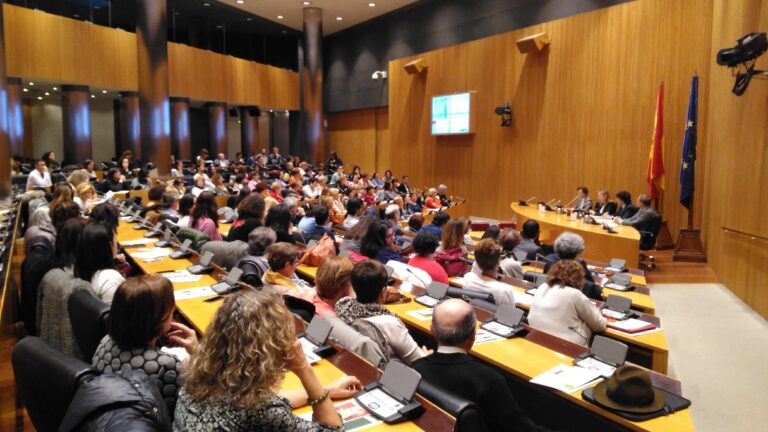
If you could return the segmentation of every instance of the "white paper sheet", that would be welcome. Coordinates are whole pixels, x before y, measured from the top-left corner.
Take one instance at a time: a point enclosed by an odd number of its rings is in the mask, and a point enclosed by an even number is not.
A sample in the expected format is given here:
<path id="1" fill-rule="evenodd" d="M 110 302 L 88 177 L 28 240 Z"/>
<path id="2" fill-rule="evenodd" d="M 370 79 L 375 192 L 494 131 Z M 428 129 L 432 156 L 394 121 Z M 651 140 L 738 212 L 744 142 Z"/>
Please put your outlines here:
<path id="1" fill-rule="evenodd" d="M 484 329 L 479 328 L 476 332 L 475 340 L 474 344 L 475 346 L 487 343 L 506 339 L 504 338 Z"/>
<path id="2" fill-rule="evenodd" d="M 218 295 L 208 286 L 202 287 L 197 287 L 181 290 L 174 291 L 174 296 L 176 301 L 178 301 Z"/>
<path id="3" fill-rule="evenodd" d="M 173 283 L 180 283 L 195 282 L 199 281 L 202 277 L 202 275 L 194 275 L 190 273 L 186 270 L 177 270 L 175 271 L 158 273 L 162 276 L 168 279 Z"/>
<path id="4" fill-rule="evenodd" d="M 530 382 L 536 384 L 553 388 L 568 393 L 573 393 L 591 384 L 602 377 L 598 371 L 583 368 L 581 367 L 561 364 L 531 379 Z"/>

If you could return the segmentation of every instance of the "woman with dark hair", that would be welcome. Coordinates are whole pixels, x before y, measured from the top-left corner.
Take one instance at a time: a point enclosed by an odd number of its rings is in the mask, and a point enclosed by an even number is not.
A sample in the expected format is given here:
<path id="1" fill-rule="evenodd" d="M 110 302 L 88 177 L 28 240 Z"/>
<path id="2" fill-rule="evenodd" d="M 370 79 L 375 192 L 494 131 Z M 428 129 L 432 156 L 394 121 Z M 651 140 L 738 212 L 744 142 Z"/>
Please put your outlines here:
<path id="1" fill-rule="evenodd" d="M 223 240 L 218 228 L 218 208 L 213 193 L 209 191 L 203 191 L 198 197 L 191 214 L 190 227 L 198 230 L 208 235 L 211 240 Z"/>
<path id="2" fill-rule="evenodd" d="M 181 227 L 189 227 L 191 220 L 191 213 L 194 207 L 195 203 L 195 197 L 189 194 L 185 194 L 180 198 L 179 203 L 179 210 L 180 218 L 177 224 Z"/>
<path id="3" fill-rule="evenodd" d="M 148 172 L 144 169 L 140 169 L 137 176 L 132 180 L 130 188 L 132 190 L 149 190 L 151 187 L 151 180 L 149 179 Z"/>
<path id="4" fill-rule="evenodd" d="M 248 241 L 249 234 L 256 228 L 262 226 L 262 220 L 264 216 L 264 211 L 265 205 L 264 201 L 255 194 L 249 194 L 241 201 L 237 207 L 237 211 L 238 217 L 233 223 L 226 239 L 228 241 L 236 241 L 234 240 Z"/>
<path id="5" fill-rule="evenodd" d="M 124 370 L 140 370 L 155 381 L 171 413 L 174 411 L 178 391 L 181 386 L 181 360 L 173 354 L 164 351 L 158 347 L 158 339 L 167 335 L 171 343 L 182 347 L 190 354 L 194 353 L 198 345 L 197 338 L 194 330 L 173 320 L 175 301 L 171 282 L 166 278 L 159 275 L 148 275 L 128 279 L 117 288 L 108 316 L 107 333 L 97 347 L 91 362 L 93 368 L 105 373 L 112 373 Z"/>
<path id="6" fill-rule="evenodd" d="M 384 264 L 391 260 L 405 263 L 403 258 L 393 248 L 394 231 L 388 224 L 382 221 L 377 221 L 371 225 L 362 241 L 361 248 L 361 254 Z"/>
<path id="7" fill-rule="evenodd" d="M 51 172 L 51 171 L 59 168 L 59 163 L 57 162 L 55 153 L 51 151 L 47 151 L 49 152 L 46 152 L 42 155 L 41 160 L 45 161 L 46 167 L 47 167 L 49 172 Z"/>
<path id="8" fill-rule="evenodd" d="M 377 197 L 377 202 L 388 202 L 394 199 L 397 195 L 392 182 L 388 181 L 383 184 L 383 189 L 378 192 Z"/>
<path id="9" fill-rule="evenodd" d="M 382 187 L 384 185 L 384 181 L 380 179 L 378 172 L 374 172 L 372 175 L 370 182 L 373 187 L 376 188 Z"/>
<path id="10" fill-rule="evenodd" d="M 294 244 L 296 241 L 291 233 L 292 229 L 291 218 L 291 214 L 289 209 L 285 204 L 280 204 L 271 207 L 268 211 L 265 220 L 264 225 L 274 230 L 277 236 L 277 242 L 285 242 Z"/>
<path id="11" fill-rule="evenodd" d="M 119 168 L 121 176 L 121 181 L 130 180 L 134 178 L 134 174 L 131 165 L 131 158 L 123 156 L 120 160 Z"/>
<path id="12" fill-rule="evenodd" d="M 55 266 L 63 269 L 71 275 L 74 274 L 74 269 L 75 263 L 81 244 L 82 233 L 86 224 L 82 218 L 77 217 L 69 220 L 59 229 L 56 237 L 55 254 Z"/>
<path id="13" fill-rule="evenodd" d="M 120 211 L 115 205 L 109 202 L 104 202 L 95 206 L 91 211 L 89 218 L 92 223 L 98 223 L 104 225 L 112 232 L 116 232 L 119 222 Z"/>
<path id="14" fill-rule="evenodd" d="M 360 254 L 362 242 L 372 224 L 378 221 L 377 216 L 365 216 L 360 218 L 359 222 L 346 232 L 343 240 L 340 246 L 340 252 L 349 251 Z"/>
<path id="15" fill-rule="evenodd" d="M 435 281 L 449 285 L 449 278 L 444 268 L 434 260 L 434 256 L 439 244 L 439 239 L 435 233 L 428 231 L 421 231 L 415 237 L 412 244 L 415 254 L 407 264 L 411 266 L 423 270 Z"/>
<path id="16" fill-rule="evenodd" d="M 123 179 L 119 169 L 117 168 L 111 168 L 108 172 L 104 181 L 103 186 L 105 192 L 111 191 L 112 192 L 119 192 L 124 190 Z"/>
<path id="17" fill-rule="evenodd" d="M 114 259 L 117 252 L 117 244 L 114 231 L 101 224 L 91 223 L 84 227 L 80 243 L 88 247 L 81 247 L 78 251 L 74 269 L 74 275 L 79 278 L 90 282 L 94 293 L 104 302 L 111 303 L 118 286 L 126 280 L 116 269 Z"/>

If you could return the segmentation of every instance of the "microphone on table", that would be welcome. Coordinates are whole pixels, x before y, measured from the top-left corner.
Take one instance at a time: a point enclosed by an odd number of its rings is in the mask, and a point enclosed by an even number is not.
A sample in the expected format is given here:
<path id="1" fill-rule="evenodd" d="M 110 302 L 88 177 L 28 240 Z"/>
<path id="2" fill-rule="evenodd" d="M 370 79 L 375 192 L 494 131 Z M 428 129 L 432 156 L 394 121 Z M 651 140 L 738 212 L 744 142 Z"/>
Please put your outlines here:
<path id="1" fill-rule="evenodd" d="M 557 202 L 557 198 L 555 198 L 545 203 L 545 205 L 551 206 L 549 205 L 553 204 L 556 200 Z"/>
<path id="2" fill-rule="evenodd" d="M 537 198 L 534 196 L 527 200 L 519 200 L 519 205 L 522 206 L 528 206 L 530 202 Z"/>
<path id="3" fill-rule="evenodd" d="M 569 206 L 573 203 L 578 199 L 578 195 L 576 196 L 563 207 L 567 207 Z"/>

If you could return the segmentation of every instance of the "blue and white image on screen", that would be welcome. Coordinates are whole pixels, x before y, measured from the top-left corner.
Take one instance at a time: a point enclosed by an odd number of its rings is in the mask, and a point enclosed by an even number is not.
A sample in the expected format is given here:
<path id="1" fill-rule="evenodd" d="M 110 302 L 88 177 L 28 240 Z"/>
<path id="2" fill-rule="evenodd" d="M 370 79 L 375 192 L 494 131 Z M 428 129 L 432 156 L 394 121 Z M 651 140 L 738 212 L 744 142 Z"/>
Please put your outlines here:
<path id="1" fill-rule="evenodd" d="M 470 113 L 470 93 L 462 93 L 460 94 L 434 97 L 432 105 L 432 134 L 436 135 L 443 134 L 458 134 L 469 133 Z"/>

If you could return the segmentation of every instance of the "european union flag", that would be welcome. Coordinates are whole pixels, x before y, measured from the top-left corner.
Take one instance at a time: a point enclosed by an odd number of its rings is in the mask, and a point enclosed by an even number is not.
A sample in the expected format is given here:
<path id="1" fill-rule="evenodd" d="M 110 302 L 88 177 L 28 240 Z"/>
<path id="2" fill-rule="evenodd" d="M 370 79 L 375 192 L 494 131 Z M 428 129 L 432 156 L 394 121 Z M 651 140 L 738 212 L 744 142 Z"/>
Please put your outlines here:
<path id="1" fill-rule="evenodd" d="M 680 203 L 690 210 L 692 205 L 695 185 L 694 174 L 694 169 L 696 157 L 697 131 L 698 93 L 698 76 L 694 75 L 691 82 L 691 89 L 683 147 L 680 171 Z"/>

